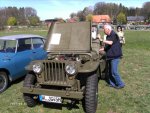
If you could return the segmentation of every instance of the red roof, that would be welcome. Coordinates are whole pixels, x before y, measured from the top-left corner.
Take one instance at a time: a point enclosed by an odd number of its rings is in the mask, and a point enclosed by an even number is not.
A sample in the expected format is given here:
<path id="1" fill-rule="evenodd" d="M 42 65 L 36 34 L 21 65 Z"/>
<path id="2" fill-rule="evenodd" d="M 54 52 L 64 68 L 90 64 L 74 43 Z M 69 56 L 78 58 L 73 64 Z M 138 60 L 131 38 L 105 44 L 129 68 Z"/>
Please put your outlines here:
<path id="1" fill-rule="evenodd" d="M 93 15 L 92 20 L 92 22 L 99 23 L 110 23 L 111 21 L 110 17 L 108 16 L 110 15 Z"/>
<path id="2" fill-rule="evenodd" d="M 67 19 L 67 22 L 74 23 L 72 22 L 76 22 L 78 21 L 74 18 L 69 18 L 71 19 Z"/>

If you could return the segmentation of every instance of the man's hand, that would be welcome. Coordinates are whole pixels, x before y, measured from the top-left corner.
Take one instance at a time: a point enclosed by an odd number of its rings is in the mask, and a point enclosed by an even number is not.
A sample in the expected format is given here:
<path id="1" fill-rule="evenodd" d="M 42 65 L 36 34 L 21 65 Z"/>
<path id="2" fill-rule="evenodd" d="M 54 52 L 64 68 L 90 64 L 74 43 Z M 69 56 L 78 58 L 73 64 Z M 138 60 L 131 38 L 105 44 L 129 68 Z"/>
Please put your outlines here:
<path id="1" fill-rule="evenodd" d="M 105 53 L 104 48 L 100 48 L 99 50 L 99 54 L 102 55 L 106 54 Z"/>
<path id="2" fill-rule="evenodd" d="M 103 43 L 105 44 L 112 45 L 113 43 L 113 41 L 104 40 Z"/>
<path id="3" fill-rule="evenodd" d="M 100 34 L 97 34 L 97 38 L 101 41 L 103 41 L 103 39 L 102 39 Z"/>
<path id="4" fill-rule="evenodd" d="M 100 48 L 99 51 L 99 52 L 104 51 L 104 48 Z"/>

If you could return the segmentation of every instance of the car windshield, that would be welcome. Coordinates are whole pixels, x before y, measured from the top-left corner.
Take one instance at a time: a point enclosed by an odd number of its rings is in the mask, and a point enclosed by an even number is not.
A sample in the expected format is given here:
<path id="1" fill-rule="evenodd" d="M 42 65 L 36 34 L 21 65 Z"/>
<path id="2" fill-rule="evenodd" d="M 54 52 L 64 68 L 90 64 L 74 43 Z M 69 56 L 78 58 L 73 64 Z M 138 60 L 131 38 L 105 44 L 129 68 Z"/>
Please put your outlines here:
<path id="1" fill-rule="evenodd" d="M 16 40 L 0 40 L 0 52 L 7 52 L 14 53 L 16 49 Z"/>

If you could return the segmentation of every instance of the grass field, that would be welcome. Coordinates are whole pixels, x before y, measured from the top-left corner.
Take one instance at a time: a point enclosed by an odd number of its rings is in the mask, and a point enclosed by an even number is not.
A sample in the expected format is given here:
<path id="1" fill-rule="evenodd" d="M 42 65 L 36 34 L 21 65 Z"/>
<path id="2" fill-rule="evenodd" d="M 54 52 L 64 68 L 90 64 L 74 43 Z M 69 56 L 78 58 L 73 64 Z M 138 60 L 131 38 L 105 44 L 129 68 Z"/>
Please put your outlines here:
<path id="1" fill-rule="evenodd" d="M 120 63 L 120 73 L 123 79 L 127 86 L 123 89 L 119 90 L 107 87 L 106 88 L 106 84 L 104 81 L 100 81 L 99 84 L 99 97 L 98 104 L 97 113 L 150 113 L 150 31 L 125 31 L 126 40 L 126 44 L 127 45 L 123 46 L 123 50 L 124 56 Z M 22 79 L 14 82 L 13 83 L 4 93 L 0 94 L 0 113 L 83 113 L 83 111 L 82 106 L 78 104 L 71 109 L 72 110 L 67 109 L 67 105 L 60 106 L 52 105 L 49 104 L 45 106 L 42 104 L 37 105 L 36 107 L 32 108 L 27 107 L 22 97 L 22 92 L 21 94 L 20 89 L 22 86 L 23 81 Z M 0 32 L 0 36 L 7 35 L 25 33 L 40 34 L 38 35 L 46 36 L 47 31 L 45 28 L 45 31 L 38 30 L 10 31 L 6 31 Z"/>

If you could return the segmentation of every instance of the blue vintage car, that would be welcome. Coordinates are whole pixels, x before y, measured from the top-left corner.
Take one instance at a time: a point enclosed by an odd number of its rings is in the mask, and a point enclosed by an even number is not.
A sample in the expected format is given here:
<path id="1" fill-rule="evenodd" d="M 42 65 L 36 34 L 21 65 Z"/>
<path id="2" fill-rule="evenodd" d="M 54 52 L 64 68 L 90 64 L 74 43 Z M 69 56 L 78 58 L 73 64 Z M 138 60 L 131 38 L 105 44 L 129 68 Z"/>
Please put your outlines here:
<path id="1" fill-rule="evenodd" d="M 15 80 L 25 75 L 26 74 L 25 67 L 26 66 L 32 61 L 34 60 L 38 60 L 43 59 L 47 57 L 47 53 L 45 52 L 43 48 L 45 40 L 44 38 L 38 35 L 34 35 L 22 34 L 21 35 L 17 35 L 7 36 L 0 37 L 0 93 L 4 91 L 7 87 L 10 82 Z"/>

